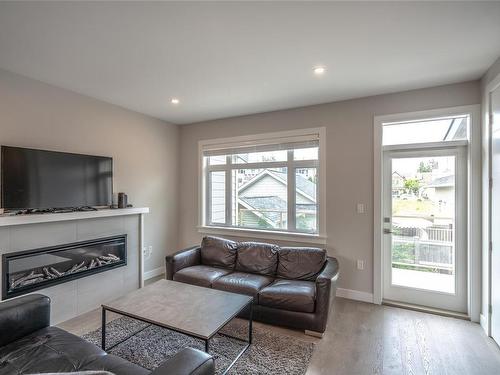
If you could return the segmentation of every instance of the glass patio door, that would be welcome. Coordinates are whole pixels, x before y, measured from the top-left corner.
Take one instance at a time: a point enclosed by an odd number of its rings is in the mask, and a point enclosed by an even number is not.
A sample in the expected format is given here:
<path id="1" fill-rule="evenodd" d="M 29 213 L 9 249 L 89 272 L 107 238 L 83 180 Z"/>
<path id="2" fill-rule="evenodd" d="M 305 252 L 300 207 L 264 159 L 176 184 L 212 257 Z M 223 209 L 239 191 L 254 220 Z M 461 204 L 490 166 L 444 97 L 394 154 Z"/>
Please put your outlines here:
<path id="1" fill-rule="evenodd" d="M 463 313 L 467 313 L 467 269 L 466 265 L 467 217 L 466 207 L 467 195 L 467 172 L 466 153 L 464 147 L 445 147 L 440 149 L 432 148 L 384 151 L 384 253 L 383 257 L 384 271 L 384 285 L 383 296 L 384 300 L 400 302 Z"/>

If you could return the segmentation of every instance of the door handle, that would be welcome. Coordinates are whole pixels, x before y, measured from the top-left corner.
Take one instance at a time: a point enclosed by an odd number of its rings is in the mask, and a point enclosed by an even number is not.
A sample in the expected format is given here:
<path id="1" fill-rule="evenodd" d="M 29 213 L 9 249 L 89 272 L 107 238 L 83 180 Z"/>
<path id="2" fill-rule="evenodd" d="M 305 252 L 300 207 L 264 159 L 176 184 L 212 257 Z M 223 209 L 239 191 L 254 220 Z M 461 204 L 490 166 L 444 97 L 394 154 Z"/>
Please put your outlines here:
<path id="1" fill-rule="evenodd" d="M 385 228 L 383 230 L 384 235 L 385 234 L 392 234 L 393 232 L 391 229 Z"/>

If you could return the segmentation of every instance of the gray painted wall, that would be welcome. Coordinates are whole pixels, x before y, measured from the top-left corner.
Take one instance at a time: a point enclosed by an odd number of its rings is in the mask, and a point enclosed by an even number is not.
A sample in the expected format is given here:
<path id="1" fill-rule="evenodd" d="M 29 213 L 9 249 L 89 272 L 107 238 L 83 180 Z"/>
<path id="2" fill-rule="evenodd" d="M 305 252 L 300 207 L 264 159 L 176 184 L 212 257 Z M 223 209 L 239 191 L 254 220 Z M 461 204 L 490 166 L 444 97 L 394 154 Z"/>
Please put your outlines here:
<path id="1" fill-rule="evenodd" d="M 198 140 L 325 126 L 327 135 L 327 200 L 326 204 L 327 216 L 327 248 L 329 253 L 339 259 L 341 268 L 339 287 L 373 293 L 373 116 L 378 115 L 425 110 L 444 107 L 477 104 L 481 101 L 479 80 L 463 83 L 364 98 L 300 108 L 206 122 L 181 126 L 180 162 L 181 160 L 180 183 L 182 190 L 180 197 L 180 213 L 179 242 L 182 247 L 198 243 L 203 235 L 197 232 L 198 218 Z M 356 214 L 356 206 L 357 202 L 367 204 L 366 214 Z M 356 259 L 365 260 L 365 268 L 362 272 L 356 269 Z"/>
<path id="2" fill-rule="evenodd" d="M 148 206 L 152 211 L 145 216 L 145 246 L 153 246 L 153 255 L 145 261 L 145 271 L 164 266 L 164 254 L 177 248 L 178 238 L 177 198 L 178 194 L 178 158 L 179 130 L 177 126 L 113 105 L 62 89 L 0 69 L 0 144 L 110 156 L 114 159 L 114 191 L 126 191 L 133 206 Z"/>
<path id="3" fill-rule="evenodd" d="M 154 246 L 153 257 L 145 262 L 146 271 L 162 266 L 164 254 L 200 241 L 202 235 L 196 229 L 198 222 L 198 140 L 322 126 L 327 127 L 327 246 L 329 253 L 339 258 L 342 267 L 340 287 L 372 293 L 373 286 L 373 116 L 394 113 L 407 112 L 452 106 L 481 103 L 480 83 L 476 81 L 287 110 L 206 122 L 179 127 L 112 105 L 5 71 L 0 69 L 0 144 L 6 144 L 113 156 L 115 163 L 115 191 L 126 191 L 135 206 L 148 206 L 152 209 L 145 219 L 145 244 Z M 357 202 L 367 204 L 366 214 L 356 214 Z M 365 259 L 365 270 L 359 271 L 355 268 L 356 259 Z M 94 136 L 98 131 L 102 136 Z"/>

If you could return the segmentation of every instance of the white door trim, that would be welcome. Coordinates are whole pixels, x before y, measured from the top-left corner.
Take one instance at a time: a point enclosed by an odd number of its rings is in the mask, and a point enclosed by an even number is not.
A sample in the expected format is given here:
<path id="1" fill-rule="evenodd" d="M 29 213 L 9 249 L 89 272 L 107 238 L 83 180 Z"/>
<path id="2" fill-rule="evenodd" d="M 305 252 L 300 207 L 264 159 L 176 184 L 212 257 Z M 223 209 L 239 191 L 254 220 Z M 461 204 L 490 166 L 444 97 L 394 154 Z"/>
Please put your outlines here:
<path id="1" fill-rule="evenodd" d="M 468 314 L 472 321 L 478 322 L 480 318 L 481 290 L 481 251 L 481 206 L 478 202 L 481 202 L 481 134 L 480 105 L 469 105 L 413 112 L 374 116 L 374 231 L 374 267 L 373 280 L 374 284 L 373 303 L 382 304 L 383 278 L 383 238 L 382 234 L 383 226 L 382 216 L 383 168 L 382 129 L 384 123 L 416 120 L 429 118 L 462 115 L 469 115 L 471 119 L 470 130 L 470 140 L 468 156 L 468 190 L 469 194 L 468 205 L 469 210 L 468 219 L 468 288 L 469 292 L 468 305 Z M 471 252 L 470 249 L 477 249 Z"/>
<path id="2" fill-rule="evenodd" d="M 492 215 L 491 209 L 492 205 L 492 188 L 489 182 L 492 177 L 492 146 L 491 142 L 492 138 L 491 103 L 491 93 L 497 89 L 500 85 L 500 74 L 499 74 L 485 86 L 483 97 L 483 136 L 482 140 L 483 168 L 482 172 L 483 190 L 482 204 L 483 212 L 482 216 L 483 226 L 483 241 L 482 245 L 483 263 L 483 278 L 482 283 L 484 300 L 482 304 L 483 310 L 481 313 L 481 325 L 488 336 L 491 336 L 492 327 L 491 326 L 491 305 L 492 297 L 491 290 L 492 278 L 491 274 L 492 266 L 492 260 L 490 246 L 492 239 L 491 219 Z"/>

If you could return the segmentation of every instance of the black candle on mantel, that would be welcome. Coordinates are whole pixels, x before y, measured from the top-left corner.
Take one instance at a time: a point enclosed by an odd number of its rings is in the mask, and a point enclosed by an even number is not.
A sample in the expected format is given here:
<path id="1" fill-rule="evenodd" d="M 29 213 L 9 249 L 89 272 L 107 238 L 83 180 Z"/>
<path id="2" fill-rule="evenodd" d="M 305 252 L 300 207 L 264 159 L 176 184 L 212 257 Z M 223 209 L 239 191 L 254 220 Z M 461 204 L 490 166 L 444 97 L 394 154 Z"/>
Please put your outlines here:
<path id="1" fill-rule="evenodd" d="M 128 198 L 126 194 L 122 192 L 118 193 L 118 208 L 126 208 L 128 204 Z"/>

